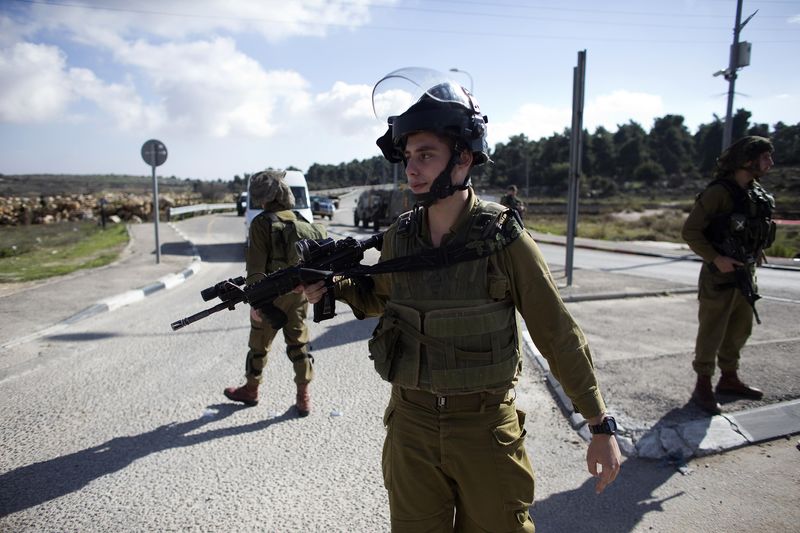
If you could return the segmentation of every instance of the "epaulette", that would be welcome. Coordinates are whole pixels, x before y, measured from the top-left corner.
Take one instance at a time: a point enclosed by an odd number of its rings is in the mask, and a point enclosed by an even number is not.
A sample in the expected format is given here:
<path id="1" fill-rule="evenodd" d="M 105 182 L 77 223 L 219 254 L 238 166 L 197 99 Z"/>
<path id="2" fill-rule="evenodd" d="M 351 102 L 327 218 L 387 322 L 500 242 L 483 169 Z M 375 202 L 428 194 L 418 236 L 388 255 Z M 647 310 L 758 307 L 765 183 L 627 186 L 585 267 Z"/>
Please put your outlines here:
<path id="1" fill-rule="evenodd" d="M 482 210 L 474 219 L 467 238 L 467 246 L 475 246 L 482 250 L 486 247 L 489 253 L 495 253 L 511 243 L 521 235 L 523 226 L 518 213 L 512 208 L 489 202 L 482 202 L 480 207 Z"/>

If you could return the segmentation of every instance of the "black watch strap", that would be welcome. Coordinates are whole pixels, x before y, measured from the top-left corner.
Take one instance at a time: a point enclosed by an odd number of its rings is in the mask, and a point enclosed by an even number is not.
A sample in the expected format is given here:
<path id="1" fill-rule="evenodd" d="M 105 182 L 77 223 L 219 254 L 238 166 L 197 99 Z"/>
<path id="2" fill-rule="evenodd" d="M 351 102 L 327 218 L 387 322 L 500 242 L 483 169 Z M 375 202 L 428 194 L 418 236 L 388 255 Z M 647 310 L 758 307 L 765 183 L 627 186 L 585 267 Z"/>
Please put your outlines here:
<path id="1" fill-rule="evenodd" d="M 591 434 L 600 434 L 615 435 L 617 431 L 617 425 L 614 417 L 610 416 L 605 416 L 603 420 L 600 424 L 594 425 L 588 425 Z"/>

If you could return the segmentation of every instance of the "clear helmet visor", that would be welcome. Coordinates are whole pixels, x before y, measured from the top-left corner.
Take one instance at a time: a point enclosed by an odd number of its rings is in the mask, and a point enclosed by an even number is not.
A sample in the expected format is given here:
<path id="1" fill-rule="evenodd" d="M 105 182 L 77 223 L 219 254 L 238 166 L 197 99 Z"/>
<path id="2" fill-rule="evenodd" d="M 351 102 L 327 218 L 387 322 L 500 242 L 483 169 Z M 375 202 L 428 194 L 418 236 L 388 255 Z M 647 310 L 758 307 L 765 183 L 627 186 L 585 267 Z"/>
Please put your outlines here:
<path id="1" fill-rule="evenodd" d="M 453 77 L 446 73 L 431 69 L 419 67 L 406 67 L 389 73 L 376 83 L 372 93 L 373 110 L 376 117 L 382 124 L 387 124 L 389 118 L 400 115 L 425 95 L 441 102 L 459 104 L 469 110 L 474 110 L 475 106 L 471 100 L 468 91 L 461 86 Z"/>

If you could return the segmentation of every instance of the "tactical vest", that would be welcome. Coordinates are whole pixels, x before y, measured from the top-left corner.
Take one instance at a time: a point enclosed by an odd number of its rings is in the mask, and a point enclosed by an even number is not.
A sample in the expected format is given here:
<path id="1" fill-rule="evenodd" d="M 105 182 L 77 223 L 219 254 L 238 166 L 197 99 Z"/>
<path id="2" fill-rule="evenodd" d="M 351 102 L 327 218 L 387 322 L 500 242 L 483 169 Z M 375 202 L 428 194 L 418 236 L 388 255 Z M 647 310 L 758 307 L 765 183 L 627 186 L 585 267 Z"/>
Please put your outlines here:
<path id="1" fill-rule="evenodd" d="M 276 212 L 265 212 L 261 213 L 270 220 L 270 255 L 267 267 L 267 272 L 274 272 L 297 264 L 300 259 L 295 244 L 302 239 L 322 239 L 328 235 L 323 225 L 308 222 L 301 217 L 294 219 L 280 217 Z"/>
<path id="2" fill-rule="evenodd" d="M 742 261 L 753 260 L 774 242 L 776 227 L 772 217 L 775 206 L 774 197 L 765 190 L 757 181 L 753 181 L 746 189 L 741 189 L 732 179 L 715 179 L 708 187 L 718 184 L 724 187 L 729 193 L 733 202 L 733 210 L 729 213 L 719 215 L 711 220 L 704 234 L 717 252 Z"/>
<path id="3" fill-rule="evenodd" d="M 509 294 L 509 282 L 488 256 L 444 267 L 414 272 L 392 272 L 392 292 L 384 313 L 369 343 L 370 353 L 376 369 L 383 379 L 404 387 L 424 390 L 439 394 L 456 394 L 483 391 L 507 391 L 521 367 L 520 330 L 514 305 Z M 470 219 L 454 238 L 454 243 L 468 245 L 502 239 L 491 227 L 501 213 L 508 213 L 508 209 L 500 205 L 477 200 Z M 396 230 L 394 241 L 394 257 L 413 255 L 431 247 L 422 240 L 420 232 L 424 210 L 417 209 L 404 215 L 390 231 Z M 507 224 L 517 224 L 516 230 L 521 231 L 516 218 L 510 217 Z"/>

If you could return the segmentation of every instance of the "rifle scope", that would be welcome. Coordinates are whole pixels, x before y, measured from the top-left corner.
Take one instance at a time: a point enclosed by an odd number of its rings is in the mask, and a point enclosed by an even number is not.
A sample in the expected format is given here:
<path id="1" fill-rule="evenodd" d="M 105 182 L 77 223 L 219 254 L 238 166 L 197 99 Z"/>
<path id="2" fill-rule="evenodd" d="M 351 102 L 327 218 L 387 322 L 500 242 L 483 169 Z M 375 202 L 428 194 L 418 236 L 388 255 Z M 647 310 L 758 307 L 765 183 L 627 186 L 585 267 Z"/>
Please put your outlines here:
<path id="1" fill-rule="evenodd" d="M 232 289 L 245 284 L 245 277 L 240 276 L 238 277 L 229 279 L 218 283 L 201 291 L 201 296 L 204 301 L 208 301 L 218 297 L 223 301 L 227 301 Z"/>

